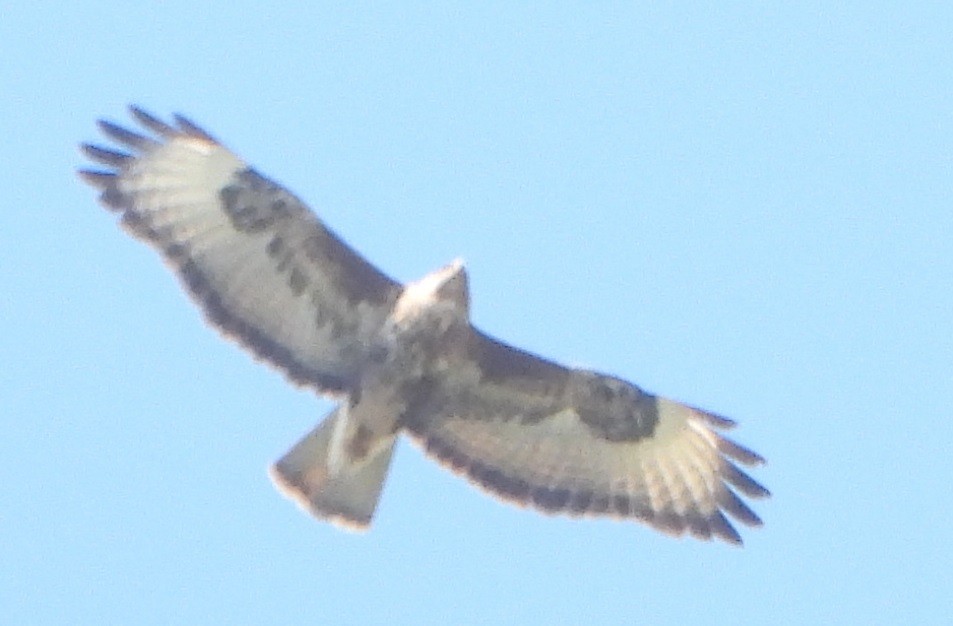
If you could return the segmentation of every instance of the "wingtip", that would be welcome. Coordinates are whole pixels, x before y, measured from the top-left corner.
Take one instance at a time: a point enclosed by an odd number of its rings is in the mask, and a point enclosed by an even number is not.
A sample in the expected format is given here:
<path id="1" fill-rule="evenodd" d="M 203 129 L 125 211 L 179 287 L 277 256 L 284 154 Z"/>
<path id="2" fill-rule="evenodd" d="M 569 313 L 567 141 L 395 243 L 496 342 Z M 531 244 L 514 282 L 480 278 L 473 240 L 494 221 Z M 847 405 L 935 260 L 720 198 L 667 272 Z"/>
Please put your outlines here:
<path id="1" fill-rule="evenodd" d="M 765 498 L 770 497 L 770 491 L 756 481 L 730 461 L 725 458 L 722 463 L 720 474 L 724 480 L 742 492 L 745 496 L 756 498 Z"/>
<path id="2" fill-rule="evenodd" d="M 129 163 L 134 157 L 128 153 L 115 150 L 111 150 L 94 144 L 86 143 L 82 143 L 80 148 L 84 155 L 89 159 L 103 165 L 120 169 Z"/>
<path id="3" fill-rule="evenodd" d="M 717 448 L 722 454 L 749 466 L 759 466 L 763 465 L 767 462 L 764 457 L 750 449 L 735 442 L 725 437 L 717 436 Z"/>
<path id="4" fill-rule="evenodd" d="M 107 120 L 100 119 L 97 123 L 101 131 L 110 139 L 119 144 L 137 151 L 144 151 L 159 145 L 158 141 L 152 138 L 133 131 Z"/>
<path id="5" fill-rule="evenodd" d="M 96 188 L 101 189 L 106 188 L 114 182 L 115 178 L 115 174 L 111 172 L 99 170 L 79 169 L 76 172 L 77 176 L 84 182 Z"/>
<path id="6" fill-rule="evenodd" d="M 213 143 L 220 143 L 211 134 L 182 114 L 174 113 L 173 118 L 181 131 L 190 136 L 206 140 Z"/>
<path id="7" fill-rule="evenodd" d="M 717 494 L 717 502 L 720 509 L 728 514 L 734 519 L 750 527 L 759 527 L 763 526 L 763 522 L 759 516 L 736 494 L 730 489 L 725 487 Z"/>
<path id="8" fill-rule="evenodd" d="M 721 511 L 717 511 L 708 521 L 712 532 L 713 537 L 717 538 L 730 545 L 742 548 L 744 544 L 741 535 L 727 519 Z"/>
<path id="9" fill-rule="evenodd" d="M 719 414 L 709 412 L 696 409 L 695 410 L 703 415 L 706 422 L 715 427 L 725 430 L 729 430 L 734 428 L 738 425 L 736 421 Z"/>
<path id="10" fill-rule="evenodd" d="M 157 135 L 164 138 L 168 138 L 173 136 L 178 132 L 175 128 L 147 111 L 138 105 L 133 104 L 128 107 L 129 114 L 141 125 Z"/>

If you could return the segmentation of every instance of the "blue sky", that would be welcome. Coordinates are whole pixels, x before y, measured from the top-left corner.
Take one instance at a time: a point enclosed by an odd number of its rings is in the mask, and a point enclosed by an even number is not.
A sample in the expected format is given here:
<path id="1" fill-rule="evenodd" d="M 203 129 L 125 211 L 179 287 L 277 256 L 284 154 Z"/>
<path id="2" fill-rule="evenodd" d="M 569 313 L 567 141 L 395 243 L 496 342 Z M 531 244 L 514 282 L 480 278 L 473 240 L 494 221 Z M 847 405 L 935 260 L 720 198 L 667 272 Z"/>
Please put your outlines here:
<path id="1" fill-rule="evenodd" d="M 953 609 L 952 457 L 953 425 L 953 7 L 945 3 L 798 3 L 798 7 L 554 3 L 546 9 L 520 3 L 354 4 L 343 10 L 316 3 L 35 3 L 8 5 L 0 24 L 0 187 L 3 191 L 0 367 L 0 607 L 10 623 L 444 624 L 941 623 Z M 355 247 L 396 278 L 410 280 L 460 255 L 470 266 L 475 322 L 492 334 L 555 359 L 619 374 L 650 390 L 721 412 L 741 422 L 734 436 L 770 460 L 753 474 L 776 494 L 755 507 L 767 524 L 745 534 L 745 549 L 665 537 L 637 524 L 548 518 L 497 503 L 401 443 L 371 533 L 352 536 L 308 518 L 273 489 L 264 470 L 332 406 L 294 387 L 210 330 L 152 251 L 123 235 L 75 175 L 78 142 L 96 139 L 95 118 L 122 120 L 131 101 L 161 115 L 185 112 L 266 173 L 292 188 Z"/>

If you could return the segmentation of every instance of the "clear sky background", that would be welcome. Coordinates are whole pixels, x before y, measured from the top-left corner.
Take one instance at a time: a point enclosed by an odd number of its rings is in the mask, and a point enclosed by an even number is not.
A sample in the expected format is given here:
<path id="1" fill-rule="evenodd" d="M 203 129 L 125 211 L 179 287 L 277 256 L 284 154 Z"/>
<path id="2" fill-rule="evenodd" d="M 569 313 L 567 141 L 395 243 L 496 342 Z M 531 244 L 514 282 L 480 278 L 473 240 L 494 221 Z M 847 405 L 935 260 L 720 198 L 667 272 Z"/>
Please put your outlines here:
<path id="1" fill-rule="evenodd" d="M 798 8 L 655 3 L 508 3 L 352 4 L 345 10 L 315 3 L 179 2 L 7 3 L 0 18 L 0 321 L 0 622 L 42 624 L 502 624 L 947 623 L 953 610 L 953 419 L 953 6 L 948 3 L 798 3 Z M 264 470 L 332 407 L 291 385 L 210 330 L 154 252 L 124 235 L 72 172 L 83 163 L 75 145 L 97 138 L 96 117 L 127 121 L 124 106 L 133 101 L 160 115 L 187 113 L 264 172 L 292 188 L 356 248 L 393 276 L 408 281 L 460 255 L 471 270 L 475 323 L 510 342 L 560 360 L 617 374 L 652 390 L 738 419 L 734 437 L 769 458 L 753 475 L 775 493 L 757 506 L 765 528 L 744 531 L 745 548 L 671 538 L 633 523 L 555 519 L 500 504 L 401 443 L 371 533 L 353 536 L 308 518 L 273 489 Z"/>

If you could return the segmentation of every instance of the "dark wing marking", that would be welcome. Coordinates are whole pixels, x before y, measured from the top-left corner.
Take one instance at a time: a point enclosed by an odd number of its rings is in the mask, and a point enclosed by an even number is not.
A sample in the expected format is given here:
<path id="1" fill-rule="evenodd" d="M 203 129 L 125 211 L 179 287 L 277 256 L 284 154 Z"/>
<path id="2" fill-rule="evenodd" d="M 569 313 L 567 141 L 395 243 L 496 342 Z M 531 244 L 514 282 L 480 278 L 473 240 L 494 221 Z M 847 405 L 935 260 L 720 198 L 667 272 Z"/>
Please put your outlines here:
<path id="1" fill-rule="evenodd" d="M 590 392 L 606 381 L 621 382 L 589 372 L 570 370 L 477 334 L 473 341 L 471 372 L 462 370 L 429 389 L 427 396 L 406 418 L 407 428 L 433 456 L 495 495 L 545 512 L 635 518 L 670 534 L 689 533 L 704 540 L 715 537 L 740 545 L 742 539 L 725 515 L 752 527 L 762 522 L 732 489 L 755 499 L 770 493 L 736 466 L 734 462 L 752 465 L 763 463 L 763 458 L 718 434 L 715 430 L 732 426 L 732 421 L 632 388 L 633 410 L 646 416 L 644 424 L 604 430 L 604 420 L 595 426 L 582 418 L 580 404 L 592 411 L 600 397 L 589 397 Z M 611 410 L 615 398 L 603 399 Z"/>
<path id="2" fill-rule="evenodd" d="M 121 149 L 83 145 L 84 154 L 105 169 L 84 169 L 79 172 L 84 181 L 101 190 L 102 204 L 120 213 L 122 224 L 129 232 L 159 250 L 214 326 L 284 372 L 292 381 L 330 392 L 344 389 L 362 363 L 370 337 L 381 324 L 402 287 L 363 259 L 323 224 L 297 197 L 252 169 L 200 127 L 179 115 L 171 125 L 133 106 L 131 113 L 152 137 L 102 120 L 99 129 Z"/>

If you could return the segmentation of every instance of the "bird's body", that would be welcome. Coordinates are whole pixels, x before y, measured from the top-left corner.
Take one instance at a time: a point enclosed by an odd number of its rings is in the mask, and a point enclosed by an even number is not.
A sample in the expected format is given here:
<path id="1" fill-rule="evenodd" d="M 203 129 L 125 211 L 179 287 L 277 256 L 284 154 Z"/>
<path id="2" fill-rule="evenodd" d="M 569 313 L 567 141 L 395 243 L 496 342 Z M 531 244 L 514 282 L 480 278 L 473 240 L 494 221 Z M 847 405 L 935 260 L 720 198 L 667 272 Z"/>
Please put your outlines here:
<path id="1" fill-rule="evenodd" d="M 346 245 L 294 195 L 251 168 L 195 124 L 179 116 L 170 125 L 134 107 L 133 115 L 156 139 L 102 121 L 102 131 L 132 153 L 85 145 L 86 155 L 109 169 L 80 171 L 85 180 L 101 190 L 102 203 L 119 212 L 126 229 L 162 252 L 211 323 L 297 383 L 340 399 L 336 409 L 271 468 L 278 487 L 312 513 L 350 527 L 367 527 L 374 514 L 397 438 L 406 432 L 441 462 L 497 496 L 547 512 L 635 518 L 667 532 L 739 542 L 741 538 L 723 513 L 751 526 L 762 523 L 732 489 L 754 498 L 769 494 L 731 461 L 756 465 L 764 459 L 716 433 L 734 424 L 728 419 L 654 395 L 618 378 L 562 366 L 495 340 L 471 325 L 468 276 L 459 261 L 404 286 L 382 273 Z"/>
<path id="2" fill-rule="evenodd" d="M 362 527 L 370 523 L 403 419 L 430 389 L 452 371 L 464 356 L 466 338 L 469 328 L 465 270 L 458 262 L 406 286 L 390 313 L 371 340 L 367 363 L 359 377 L 349 383 L 347 397 L 337 411 L 273 466 L 272 477 L 283 491 L 313 513 L 352 527 Z M 320 439 L 325 431 L 328 437 L 326 442 Z M 309 478 L 308 471 L 319 473 Z M 334 483 L 333 490 L 323 487 Z M 326 461 L 314 462 L 326 455 Z"/>

